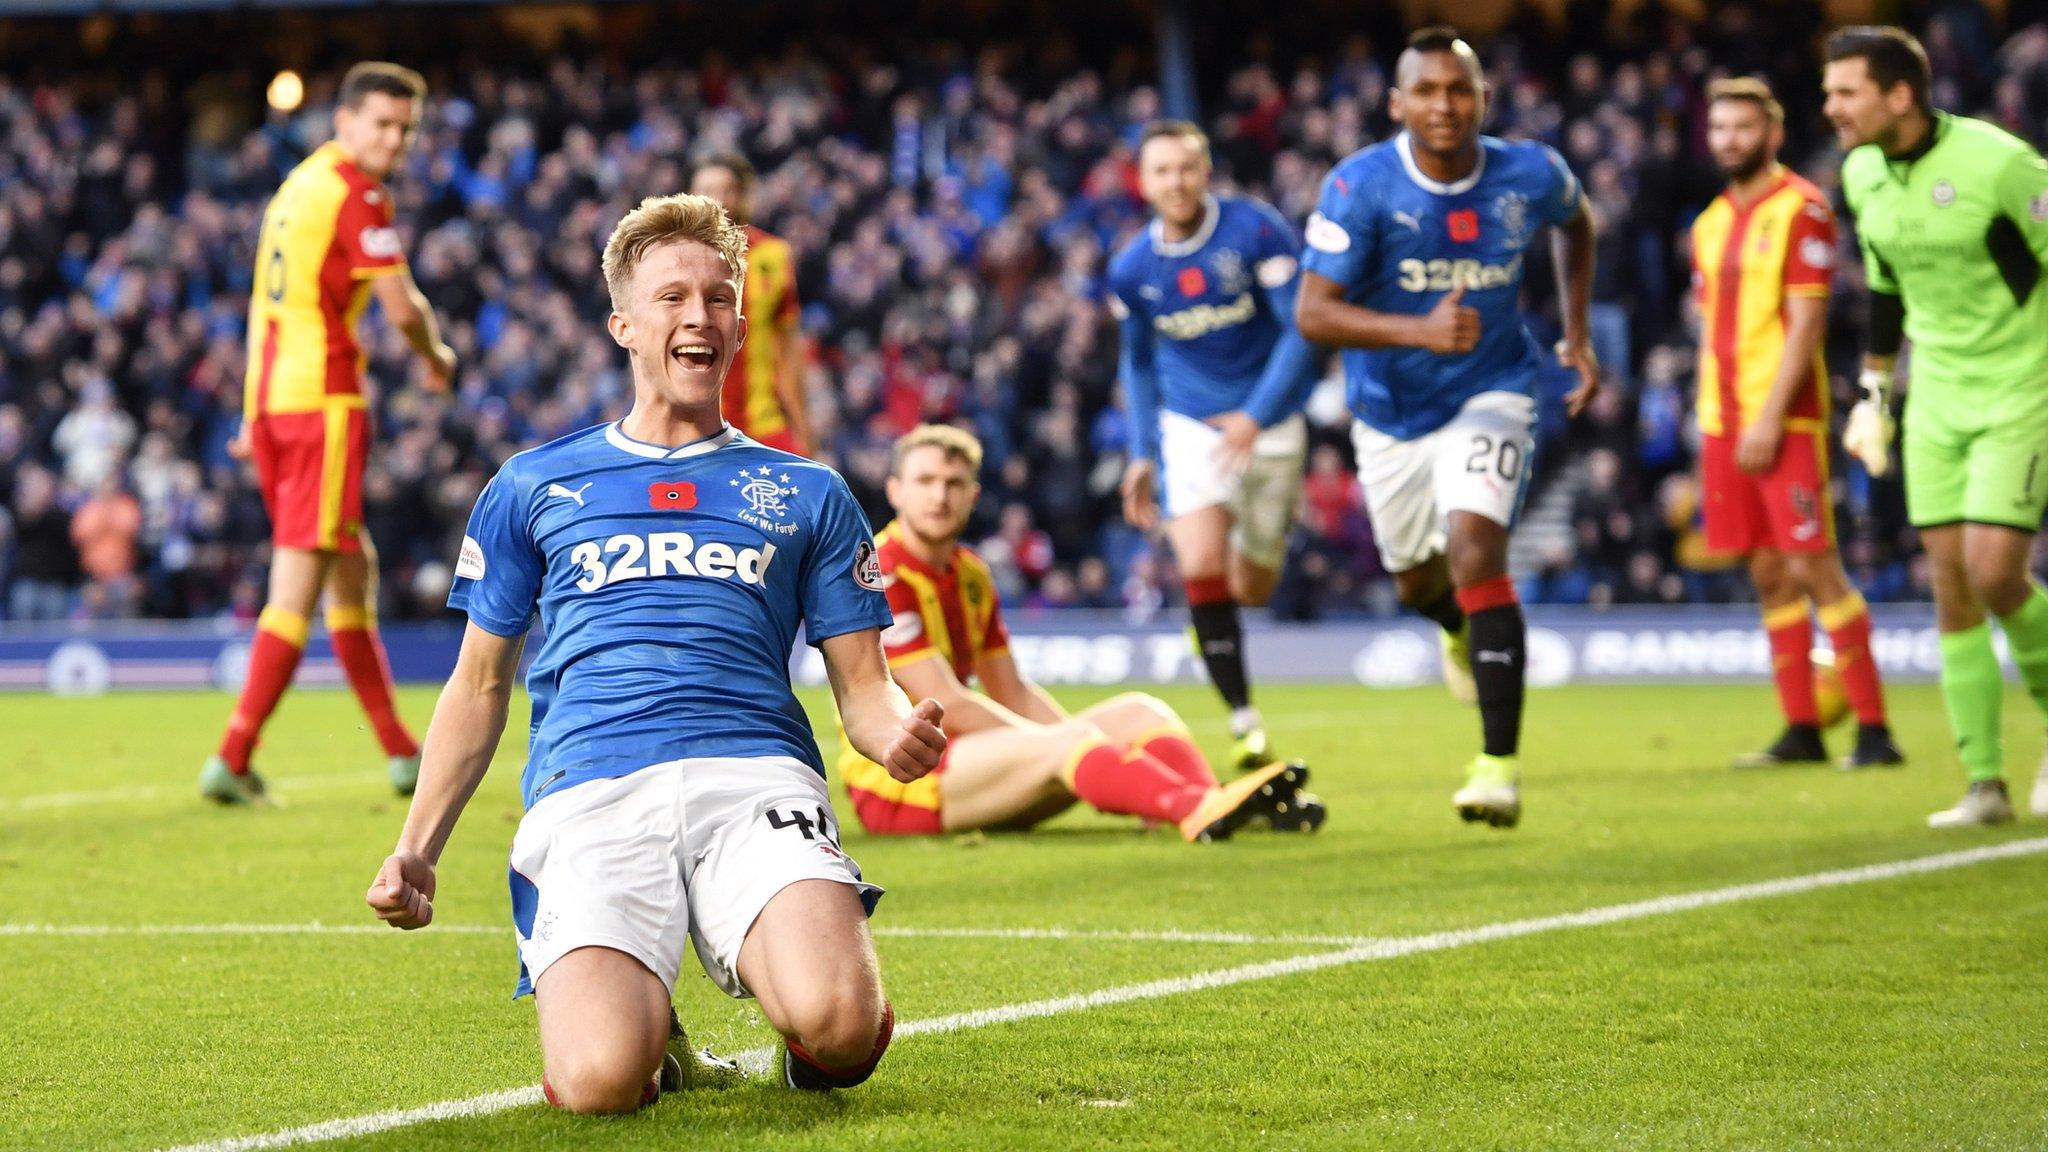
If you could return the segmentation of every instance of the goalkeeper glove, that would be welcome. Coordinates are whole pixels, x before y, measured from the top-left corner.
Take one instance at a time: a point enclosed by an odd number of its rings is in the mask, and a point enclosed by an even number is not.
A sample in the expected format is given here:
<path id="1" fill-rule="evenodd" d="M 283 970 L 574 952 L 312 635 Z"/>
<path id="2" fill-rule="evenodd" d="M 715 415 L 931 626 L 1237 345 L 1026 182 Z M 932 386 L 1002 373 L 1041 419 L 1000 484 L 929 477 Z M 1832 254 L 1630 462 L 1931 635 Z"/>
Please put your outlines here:
<path id="1" fill-rule="evenodd" d="M 1891 380 L 1890 373 L 1866 369 L 1859 380 L 1863 397 L 1850 411 L 1842 437 L 1843 448 L 1860 461 L 1871 476 L 1882 477 L 1890 470 L 1890 446 L 1894 431 L 1894 422 L 1889 409 L 1887 394 Z"/>

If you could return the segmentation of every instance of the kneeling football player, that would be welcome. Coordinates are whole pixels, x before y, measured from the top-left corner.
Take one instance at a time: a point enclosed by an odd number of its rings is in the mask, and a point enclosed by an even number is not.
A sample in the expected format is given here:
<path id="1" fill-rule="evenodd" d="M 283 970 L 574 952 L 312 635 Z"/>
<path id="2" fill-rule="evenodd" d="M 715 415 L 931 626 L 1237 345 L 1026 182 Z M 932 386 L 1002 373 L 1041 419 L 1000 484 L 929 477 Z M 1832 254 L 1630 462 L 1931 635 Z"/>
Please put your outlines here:
<path id="1" fill-rule="evenodd" d="M 986 563 L 958 541 L 977 499 L 981 446 L 971 434 L 957 428 L 925 424 L 896 443 L 886 491 L 897 518 L 881 534 L 877 551 L 894 621 L 882 638 L 892 674 L 906 692 L 941 704 L 949 747 L 937 771 L 908 781 L 844 741 L 839 766 L 857 817 L 870 833 L 911 834 L 1033 826 L 1082 800 L 1096 809 L 1174 825 L 1187 840 L 1221 840 L 1255 823 L 1286 831 L 1312 831 L 1325 817 L 1321 802 L 1301 789 L 1308 772 L 1299 763 L 1275 763 L 1221 786 L 1180 719 L 1163 701 L 1129 692 L 1072 716 L 1020 673 L 1011 655 L 995 589 Z"/>
<path id="2" fill-rule="evenodd" d="M 784 1077 L 793 1088 L 848 1088 L 869 1076 L 891 1040 L 892 1022 L 866 920 L 881 892 L 838 847 L 818 748 L 788 682 L 788 657 L 799 625 L 823 654 L 849 742 L 905 783 L 932 771 L 945 748 L 935 703 L 912 704 L 889 677 L 878 634 L 889 617 L 866 520 L 840 477 L 825 466 L 751 442 L 720 419 L 720 387 L 744 341 L 745 233 L 708 197 L 678 196 L 646 200 L 615 228 L 601 261 L 613 304 L 608 331 L 628 353 L 636 399 L 622 421 L 572 434 L 508 460 L 480 497 L 470 519 L 449 602 L 470 617 L 455 670 L 433 714 L 416 794 L 398 843 L 366 895 L 381 918 L 403 929 L 430 923 L 439 855 L 498 747 L 524 636 L 537 617 L 545 633 L 528 677 L 533 727 L 520 791 L 526 808 L 511 849 L 511 902 L 522 969 L 518 992 L 535 994 L 548 1099 L 575 1112 L 628 1112 L 700 1073 L 670 1004 L 687 939 L 708 975 L 733 997 L 752 996 L 785 1040 Z"/>

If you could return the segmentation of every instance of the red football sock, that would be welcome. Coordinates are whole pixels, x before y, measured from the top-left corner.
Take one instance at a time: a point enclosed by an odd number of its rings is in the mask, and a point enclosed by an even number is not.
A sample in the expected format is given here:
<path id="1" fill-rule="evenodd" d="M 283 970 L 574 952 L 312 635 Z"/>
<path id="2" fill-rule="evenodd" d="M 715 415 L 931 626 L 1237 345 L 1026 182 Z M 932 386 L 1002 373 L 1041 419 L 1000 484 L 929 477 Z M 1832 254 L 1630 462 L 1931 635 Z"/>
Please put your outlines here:
<path id="1" fill-rule="evenodd" d="M 1176 824 L 1194 812 L 1208 792 L 1207 787 L 1188 783 L 1166 765 L 1144 753 L 1134 753 L 1127 759 L 1123 751 L 1105 741 L 1094 741 L 1076 752 L 1064 775 L 1079 798 L 1105 813 L 1135 815 Z"/>
<path id="2" fill-rule="evenodd" d="M 258 628 L 251 646 L 246 679 L 219 749 L 219 755 L 225 760 L 232 774 L 245 775 L 260 733 L 295 674 L 306 640 L 309 625 L 302 615 L 269 606 L 259 615 Z"/>
<path id="3" fill-rule="evenodd" d="M 1847 597 L 1833 604 L 1820 606 L 1818 615 L 1831 640 L 1836 667 L 1843 680 L 1845 693 L 1861 724 L 1882 726 L 1886 721 L 1885 705 L 1878 669 L 1870 651 L 1871 627 L 1866 604 L 1859 593 L 1852 591 Z"/>
<path id="4" fill-rule="evenodd" d="M 1204 756 L 1184 731 L 1177 729 L 1162 729 L 1145 737 L 1133 746 L 1135 751 L 1149 756 L 1164 765 L 1183 781 L 1206 789 L 1218 786 L 1218 779 Z"/>
<path id="5" fill-rule="evenodd" d="M 369 615 L 363 608 L 337 608 L 328 610 L 327 617 L 331 645 L 361 706 L 371 722 L 384 753 L 388 756 L 413 756 L 419 753 L 419 744 L 396 712 L 393 700 L 393 682 L 385 649 Z"/>
<path id="6" fill-rule="evenodd" d="M 1794 725 L 1817 726 L 1819 722 L 1812 667 L 1812 636 L 1806 601 L 1798 601 L 1765 611 L 1764 618 L 1772 656 L 1773 676 L 1782 710 L 1788 723 Z"/>

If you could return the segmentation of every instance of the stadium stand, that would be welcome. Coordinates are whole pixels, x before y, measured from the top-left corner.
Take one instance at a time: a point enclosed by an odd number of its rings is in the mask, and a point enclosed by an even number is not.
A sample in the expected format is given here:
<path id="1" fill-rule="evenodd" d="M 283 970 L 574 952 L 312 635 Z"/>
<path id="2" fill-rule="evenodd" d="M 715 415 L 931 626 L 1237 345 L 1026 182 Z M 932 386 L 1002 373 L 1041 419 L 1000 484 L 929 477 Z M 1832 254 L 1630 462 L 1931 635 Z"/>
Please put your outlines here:
<path id="1" fill-rule="evenodd" d="M 610 224 L 641 195 L 678 189 L 691 156 L 737 147 L 762 169 L 757 221 L 791 242 L 815 356 L 808 383 L 821 440 L 878 522 L 889 440 L 924 419 L 966 423 L 989 447 L 985 504 L 971 533 L 1014 605 L 1120 607 L 1142 617 L 1176 593 L 1166 558 L 1119 520 L 1114 494 L 1129 436 L 1114 391 L 1115 332 L 1100 304 L 1105 255 L 1142 222 L 1131 148 L 1163 101 L 1129 50 L 1094 58 L 1068 41 L 897 44 L 840 30 L 820 47 L 647 63 L 571 39 L 550 55 L 516 45 L 432 74 L 433 100 L 407 175 L 393 184 L 409 257 L 463 361 L 453 395 L 424 392 L 400 336 L 372 320 L 365 343 L 380 396 L 366 520 L 381 549 L 387 619 L 439 613 L 464 518 L 484 479 L 512 452 L 622 411 L 629 398 L 620 355 L 604 336 L 597 253 Z M 260 92 L 275 64 L 202 71 L 162 62 L 130 75 L 79 49 L 78 67 L 0 68 L 0 603 L 9 619 L 252 617 L 259 605 L 266 535 L 252 476 L 226 452 L 241 410 L 243 316 L 260 210 L 283 172 L 322 138 L 337 67 L 309 71 L 304 105 L 264 116 Z M 1704 84 L 1724 72 L 1767 72 L 1790 108 L 1790 162 L 1831 190 L 1838 157 L 1819 123 L 1813 4 L 1729 3 L 1695 23 L 1653 5 L 1611 22 L 1569 5 L 1574 55 L 1531 8 L 1482 43 L 1497 98 L 1489 131 L 1555 143 L 1585 180 L 1602 230 L 1595 335 L 1615 385 L 1580 424 L 1545 423 L 1542 473 L 1513 559 L 1527 601 L 1602 604 L 1739 598 L 1747 583 L 1696 536 L 1684 226 L 1719 186 L 1703 151 Z M 1257 37 L 1204 97 L 1222 175 L 1302 219 L 1332 161 L 1388 133 L 1383 104 L 1395 27 L 1309 44 L 1296 27 Z M 1340 397 L 1320 391 L 1305 516 L 1275 611 L 1286 617 L 1394 609 L 1351 474 Z M 2039 145 L 2048 137 L 2048 28 L 2015 3 L 2005 41 L 1981 5 L 1955 1 L 1920 14 L 1945 107 L 1986 115 Z M 1928 589 L 1896 487 L 1845 466 L 1834 487 L 1849 570 L 1871 600 L 1925 599 Z M 1858 264 L 1842 261 L 1829 351 L 1841 396 L 1857 336 Z M 1549 302 L 1527 301 L 1540 336 Z"/>

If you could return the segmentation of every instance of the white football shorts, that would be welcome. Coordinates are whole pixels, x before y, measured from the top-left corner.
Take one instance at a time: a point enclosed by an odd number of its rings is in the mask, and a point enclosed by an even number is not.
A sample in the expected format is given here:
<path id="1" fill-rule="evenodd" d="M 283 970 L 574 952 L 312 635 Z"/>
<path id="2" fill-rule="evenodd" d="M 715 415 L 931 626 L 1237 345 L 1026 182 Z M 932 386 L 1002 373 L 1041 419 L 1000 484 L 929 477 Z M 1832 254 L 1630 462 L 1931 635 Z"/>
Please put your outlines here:
<path id="1" fill-rule="evenodd" d="M 1413 569 L 1446 549 L 1448 513 L 1455 511 L 1471 512 L 1512 528 L 1527 490 L 1534 449 L 1534 400 L 1527 396 L 1504 392 L 1488 392 L 1472 397 L 1446 425 L 1414 439 L 1400 439 L 1354 421 L 1353 438 L 1365 500 L 1382 561 L 1390 573 Z"/>
<path id="2" fill-rule="evenodd" d="M 1254 443 L 1252 462 L 1239 474 L 1220 468 L 1213 458 L 1222 433 L 1202 421 L 1171 411 L 1161 411 L 1162 511 L 1169 519 L 1224 504 L 1233 516 L 1231 543 L 1236 552 L 1261 567 L 1277 569 L 1285 558 L 1288 537 L 1300 502 L 1307 445 L 1306 420 L 1299 414 L 1263 431 Z"/>
<path id="3" fill-rule="evenodd" d="M 624 776 L 589 781 L 546 795 L 527 811 L 515 834 L 510 860 L 513 915 L 522 969 L 517 995 L 526 995 L 550 964 L 578 947 L 603 946 L 633 955 L 674 989 L 686 936 L 711 980 L 733 997 L 748 997 L 735 969 L 745 935 L 772 897 L 797 880 L 822 879 L 853 886 L 870 914 L 884 890 L 864 880 L 856 863 L 842 851 L 824 780 L 792 757 L 687 759 L 657 764 Z"/>

